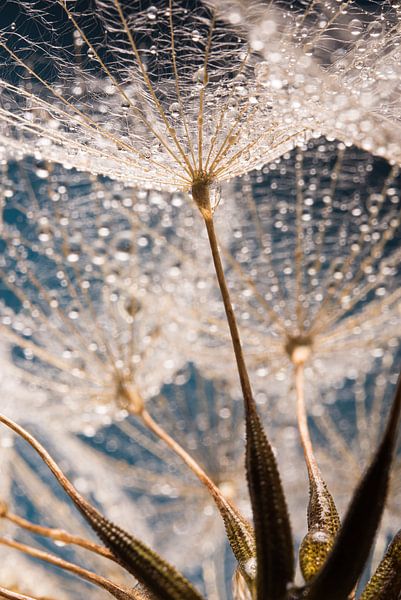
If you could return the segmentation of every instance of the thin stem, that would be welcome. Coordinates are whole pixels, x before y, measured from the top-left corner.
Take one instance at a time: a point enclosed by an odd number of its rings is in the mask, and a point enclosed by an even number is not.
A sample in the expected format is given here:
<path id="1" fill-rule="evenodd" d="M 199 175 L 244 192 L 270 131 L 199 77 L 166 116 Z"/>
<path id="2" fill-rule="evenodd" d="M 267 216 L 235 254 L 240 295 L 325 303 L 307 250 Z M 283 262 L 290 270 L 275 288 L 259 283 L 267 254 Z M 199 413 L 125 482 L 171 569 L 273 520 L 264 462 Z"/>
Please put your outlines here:
<path id="1" fill-rule="evenodd" d="M 295 379 L 297 418 L 298 426 L 302 445 L 309 475 L 312 479 L 314 474 L 319 473 L 319 469 L 314 455 L 312 443 L 310 438 L 304 394 L 304 363 L 295 364 Z"/>
<path id="2" fill-rule="evenodd" d="M 3 598 L 9 600 L 42 600 L 40 598 L 24 595 L 26 594 L 22 594 L 0 587 L 0 598 Z M 50 597 L 49 599 L 46 600 L 50 600 Z"/>
<path id="3" fill-rule="evenodd" d="M 229 511 L 231 513 L 234 511 L 238 518 L 238 512 L 224 496 L 216 485 L 197 462 L 182 447 L 179 443 L 175 440 L 160 426 L 156 423 L 148 412 L 144 409 L 140 415 L 145 425 L 149 429 L 170 448 L 173 452 L 179 456 L 190 469 L 198 478 L 203 485 L 208 489 L 215 501 L 218 508 L 222 508 Z M 243 521 L 243 517 L 239 518 Z"/>
<path id="4" fill-rule="evenodd" d="M 225 525 L 227 536 L 233 551 L 241 567 L 255 554 L 254 536 L 253 531 L 251 526 L 234 505 L 228 500 L 224 496 L 219 489 L 194 459 L 161 427 L 156 423 L 144 407 L 142 398 L 136 392 L 133 397 L 133 402 L 128 405 L 132 407 L 131 412 L 141 418 L 146 427 L 149 429 L 171 449 L 178 455 L 209 491 L 214 500 Z"/>
<path id="5" fill-rule="evenodd" d="M 121 389 L 126 394 L 128 405 L 128 410 L 135 416 L 141 418 L 145 426 L 157 436 L 161 440 L 178 456 L 179 456 L 200 481 L 208 489 L 215 501 L 218 508 L 235 515 L 238 518 L 245 523 L 245 521 L 239 513 L 223 495 L 219 489 L 193 457 L 156 422 L 144 407 L 144 401 L 138 390 L 126 386 Z"/>
<path id="6" fill-rule="evenodd" d="M 66 544 L 72 544 L 86 549 L 99 555 L 114 561 L 117 562 L 116 558 L 108 549 L 82 537 L 70 534 L 64 530 L 45 527 L 33 523 L 17 515 L 7 512 L 6 511 L 3 517 L 18 526 L 38 535 L 44 536 L 57 541 L 60 541 Z"/>
<path id="7" fill-rule="evenodd" d="M 21 552 L 33 557 L 47 562 L 61 568 L 66 571 L 72 573 L 89 582 L 107 591 L 118 600 L 135 600 L 136 596 L 134 591 L 129 591 L 114 583 L 109 580 L 94 573 L 62 559 L 50 553 L 42 551 L 32 547 L 4 537 L 0 537 L 0 544 L 13 548 Z"/>
<path id="8" fill-rule="evenodd" d="M 238 327 L 233 309 L 229 292 L 226 282 L 215 231 L 212 213 L 204 211 L 202 213 L 204 218 L 216 273 L 224 305 L 226 315 L 229 327 L 235 356 L 242 390 L 245 402 L 250 409 L 253 406 L 254 402 L 249 378 L 244 358 Z"/>

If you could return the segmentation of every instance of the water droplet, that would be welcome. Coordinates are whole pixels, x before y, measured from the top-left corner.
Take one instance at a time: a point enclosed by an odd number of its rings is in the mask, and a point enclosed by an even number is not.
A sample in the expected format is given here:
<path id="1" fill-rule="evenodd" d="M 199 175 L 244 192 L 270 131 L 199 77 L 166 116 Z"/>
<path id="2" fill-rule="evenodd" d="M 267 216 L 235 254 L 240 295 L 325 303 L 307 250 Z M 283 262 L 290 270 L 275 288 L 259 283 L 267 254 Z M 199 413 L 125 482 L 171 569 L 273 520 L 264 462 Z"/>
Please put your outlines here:
<path id="1" fill-rule="evenodd" d="M 384 30 L 383 24 L 377 21 L 371 23 L 368 28 L 368 31 L 371 37 L 376 38 L 378 38 L 383 32 L 383 28 Z"/>
<path id="2" fill-rule="evenodd" d="M 39 220 L 38 237 L 39 241 L 43 242 L 47 242 L 51 239 L 53 235 L 53 231 L 51 226 L 47 217 L 41 217 Z"/>
<path id="3" fill-rule="evenodd" d="M 154 6 L 150 6 L 147 11 L 147 16 L 150 21 L 155 21 L 157 18 L 157 13 L 158 11 L 156 7 Z"/>
<path id="4" fill-rule="evenodd" d="M 81 253 L 82 250 L 81 245 L 81 240 L 78 238 L 71 238 L 68 243 L 66 250 L 67 257 L 67 261 L 70 263 L 77 263 L 79 260 Z"/>
<path id="5" fill-rule="evenodd" d="M 201 36 L 199 31 L 197 30 L 193 30 L 191 37 L 193 42 L 199 42 L 201 40 Z"/>
<path id="6" fill-rule="evenodd" d="M 41 179 L 46 179 L 49 175 L 49 173 L 47 169 L 42 168 L 38 168 L 35 172 L 36 176 Z"/>
<path id="7" fill-rule="evenodd" d="M 132 238 L 131 232 L 122 232 L 118 235 L 117 235 L 114 241 L 115 257 L 118 261 L 125 262 L 129 260 L 134 251 L 134 244 Z"/>
<path id="8" fill-rule="evenodd" d="M 103 237 L 101 238 L 108 237 L 110 234 L 110 228 L 104 225 L 104 226 L 99 227 L 98 232 L 99 237 Z"/>
<path id="9" fill-rule="evenodd" d="M 362 33 L 363 27 L 363 26 L 362 22 L 358 19 L 352 19 L 349 24 L 349 27 L 351 35 L 356 36 L 354 37 L 358 36 Z"/>
<path id="10" fill-rule="evenodd" d="M 169 106 L 169 110 L 173 118 L 178 118 L 180 115 L 180 106 L 178 102 L 174 102 Z"/>
<path id="11" fill-rule="evenodd" d="M 208 81 L 208 74 L 204 67 L 200 67 L 194 74 L 193 79 L 194 82 L 202 86 L 207 85 Z"/>
<path id="12" fill-rule="evenodd" d="M 311 534 L 311 539 L 315 542 L 325 544 L 329 542 L 330 541 L 330 537 L 328 533 L 324 531 L 316 531 L 312 533 Z"/>
<path id="13" fill-rule="evenodd" d="M 79 318 L 79 308 L 77 307 L 71 307 L 68 313 L 68 317 L 72 320 L 75 320 Z"/>

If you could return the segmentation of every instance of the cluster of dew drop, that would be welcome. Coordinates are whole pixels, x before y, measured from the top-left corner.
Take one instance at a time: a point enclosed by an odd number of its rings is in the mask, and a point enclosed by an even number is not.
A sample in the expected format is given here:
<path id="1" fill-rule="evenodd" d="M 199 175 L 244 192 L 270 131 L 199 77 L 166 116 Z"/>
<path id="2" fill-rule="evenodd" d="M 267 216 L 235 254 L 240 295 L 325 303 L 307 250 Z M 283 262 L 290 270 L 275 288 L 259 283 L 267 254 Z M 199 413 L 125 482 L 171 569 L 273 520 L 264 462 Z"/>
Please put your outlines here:
<path id="1" fill-rule="evenodd" d="M 33 176 L 23 165 L 10 167 L 10 179 L 17 190 L 5 208 L 6 222 L 3 232 L 1 266 L 3 282 L 1 326 L 5 339 L 14 353 L 14 361 L 22 381 L 31 386 L 46 391 L 56 419 L 60 417 L 58 410 L 71 411 L 70 427 L 94 432 L 97 425 L 107 425 L 116 411 L 123 416 L 129 402 L 136 404 L 140 396 L 152 397 L 163 383 L 168 382 L 185 359 L 185 345 L 191 341 L 183 335 L 181 344 L 176 343 L 178 326 L 185 326 L 185 319 L 194 320 L 190 310 L 177 312 L 178 305 L 184 307 L 196 294 L 196 271 L 191 280 L 189 271 L 185 286 L 180 283 L 184 270 L 182 266 L 185 248 L 192 243 L 188 231 L 193 225 L 192 208 L 182 211 L 182 198 L 176 196 L 174 207 L 160 192 L 135 192 L 112 183 L 102 185 L 94 179 L 68 171 L 65 180 L 60 169 L 50 170 L 40 166 Z M 181 225 L 175 234 L 173 223 L 174 212 L 182 215 Z"/>
<path id="2" fill-rule="evenodd" d="M 283 106 L 283 118 L 290 124 L 300 118 L 309 134 L 323 133 L 343 140 L 400 163 L 401 157 L 399 141 L 399 100 L 400 4 L 396 2 L 369 2 L 363 6 L 353 1 L 314 3 L 304 9 L 294 4 L 276 2 L 268 6 L 234 2 L 227 2 L 227 20 L 243 23 L 248 30 L 250 44 L 263 58 L 255 65 L 256 78 L 264 91 L 259 96 L 259 101 L 264 104 L 270 103 L 274 111 L 281 111 L 276 106 Z"/>
<path id="3" fill-rule="evenodd" d="M 337 386 L 346 376 L 353 378 L 360 372 L 367 372 L 375 358 L 381 356 L 384 345 L 397 346 L 397 328 L 400 321 L 399 298 L 399 250 L 396 243 L 400 225 L 398 184 L 399 178 L 398 168 L 344 144 L 321 139 L 307 144 L 241 181 L 232 188 L 236 201 L 230 214 L 231 242 L 222 249 L 227 265 L 227 276 L 236 305 L 248 362 L 256 389 L 261 393 L 260 402 L 266 401 L 265 389 L 268 381 L 271 396 L 276 388 L 278 398 L 285 394 L 294 364 L 305 363 L 307 377 L 315 394 L 329 385 Z M 208 365 L 208 347 L 217 347 L 224 354 L 227 341 L 216 317 L 200 336 L 206 349 L 198 355 L 198 362 L 211 376 L 218 371 L 218 365 Z"/>
<path id="4" fill-rule="evenodd" d="M 118 424 L 118 428 L 110 431 L 99 430 L 89 443 L 102 452 L 102 443 L 105 438 L 113 444 L 110 456 L 116 469 L 120 474 L 122 486 L 128 489 L 140 505 L 144 505 L 147 498 L 151 497 L 157 508 L 149 519 L 159 551 L 187 572 L 191 570 L 213 568 L 221 586 L 224 577 L 231 579 L 221 560 L 228 548 L 223 523 L 208 493 L 191 474 L 182 462 L 144 429 L 137 420 L 130 418 Z M 163 387 L 160 393 L 148 402 L 148 409 L 154 417 L 206 470 L 225 497 L 241 508 L 242 513 L 250 518 L 250 512 L 240 440 L 244 438 L 242 409 L 240 399 L 233 399 L 223 381 L 208 381 L 191 365 L 177 373 L 173 383 Z M 136 469 L 132 470 L 132 463 L 136 464 Z M 165 531 L 172 531 L 168 537 Z"/>
<path id="5" fill-rule="evenodd" d="M 203 7 L 162 9 L 152 5 L 139 15 L 123 1 L 121 14 L 99 1 L 99 15 L 93 13 L 94 39 L 89 42 L 79 15 L 67 11 L 73 33 L 74 62 L 52 52 L 55 81 L 40 80 L 33 67 L 25 67 L 31 82 L 18 88 L 7 79 L 1 93 L 2 136 L 12 136 L 18 150 L 55 161 L 149 186 L 190 189 L 195 180 L 210 182 L 228 179 L 258 165 L 260 171 L 232 187 L 237 193 L 231 213 L 232 240 L 224 242 L 229 284 L 235 297 L 251 371 L 256 382 L 257 402 L 264 405 L 265 376 L 288 386 L 288 370 L 303 364 L 310 382 L 319 390 L 333 383 L 338 389 L 347 375 L 352 381 L 365 374 L 374 362 L 399 344 L 393 330 L 400 324 L 398 280 L 400 253 L 395 244 L 399 223 L 398 169 L 341 143 L 306 139 L 339 132 L 356 144 L 397 160 L 400 150 L 383 127 L 375 129 L 381 115 L 398 120 L 399 2 L 383 3 L 384 10 L 368 13 L 351 2 L 312 3 L 310 10 L 294 18 L 278 0 L 275 10 L 250 33 L 250 48 L 234 29 L 227 28 Z M 206 276 L 186 285 L 184 298 L 177 299 L 183 274 L 182 251 L 170 258 L 165 237 L 142 231 L 130 214 L 143 214 L 147 230 L 173 228 L 167 217 L 148 215 L 148 203 L 167 207 L 162 195 L 146 192 L 116 198 L 95 182 L 74 174 L 67 186 L 45 167 L 35 172 L 49 201 L 42 206 L 36 195 L 40 184 L 25 174 L 36 204 L 28 208 L 18 193 L 11 210 L 18 212 L 17 224 L 4 226 L 1 267 L 5 285 L 18 301 L 17 308 L 8 306 L 5 292 L 0 326 L 14 353 L 15 364 L 24 382 L 67 398 L 68 405 L 54 415 L 75 414 L 71 427 L 96 440 L 97 428 L 141 410 L 141 395 L 151 399 L 189 357 L 213 377 L 221 375 L 210 362 L 210 346 L 228 348 L 226 326 L 213 299 L 208 301 Z M 212 462 L 227 465 L 236 459 L 216 456 L 229 448 L 231 428 L 237 426 L 233 409 L 220 406 L 216 450 L 208 403 L 196 412 L 197 436 L 166 414 L 162 397 L 152 399 L 156 411 L 206 464 L 225 495 L 234 498 L 241 485 L 237 472 L 221 474 Z M 187 340 L 197 350 L 173 346 L 179 328 L 177 310 L 189 299 L 202 295 L 203 305 L 214 311 L 201 329 L 189 322 Z M 154 492 L 169 502 L 186 499 L 192 515 L 195 500 L 208 529 L 212 504 L 181 482 L 178 466 L 163 489 L 155 484 Z M 104 28 L 108 32 L 112 61 L 103 63 L 98 49 Z M 22 68 L 23 55 L 2 45 L 10 60 Z M 302 147 L 262 169 L 263 163 L 303 143 Z M 205 555 L 221 545 L 218 535 L 201 549 Z M 44 14 L 36 3 L 30 17 L 39 23 Z M 46 50 L 46 40 L 25 40 Z M 123 422 L 120 429 L 132 435 L 132 423 Z M 369 356 L 361 362 L 358 351 L 368 348 Z M 190 249 L 192 240 L 183 233 L 183 245 Z M 7 201 L 7 189 L 0 189 L 1 202 Z M 148 445 L 159 459 L 159 449 L 149 441 Z M 16 25 L 10 25 L 7 33 L 12 40 Z M 94 401 L 82 411 L 83 399 Z M 229 13 L 232 24 L 239 25 L 238 18 Z M 290 412 L 281 402 L 276 411 Z M 187 535 L 186 524 L 176 534 Z M 120 34 L 124 39 L 121 49 L 117 43 Z M 222 351 L 220 365 L 227 362 Z"/>
<path id="6" fill-rule="evenodd" d="M 231 26 L 216 14 L 199 4 L 189 9 L 175 4 L 170 7 L 151 6 L 144 12 L 124 2 L 118 5 L 122 12 L 99 1 L 99 10 L 87 19 L 66 5 L 59 27 L 71 27 L 72 46 L 53 52 L 48 39 L 24 40 L 28 46 L 48 53 L 52 67 L 53 80 L 43 79 L 34 66 L 24 65 L 24 58 L 15 42 L 15 31 L 8 27 L 4 33 L 3 50 L 8 61 L 25 71 L 24 83 L 18 85 L 4 77 L 1 98 L 3 106 L 0 117 L 3 133 L 24 153 L 77 167 L 150 187 L 189 189 L 198 178 L 206 177 L 209 182 L 219 182 L 250 170 L 279 155 L 310 135 L 316 119 L 312 109 L 294 100 L 289 111 L 283 98 L 272 99 L 265 96 L 263 78 L 258 70 L 259 54 L 241 34 L 239 29 Z M 43 26 L 43 10 L 20 2 L 21 14 L 35 26 Z M 106 31 L 110 60 L 104 59 L 102 51 Z"/>
<path id="7" fill-rule="evenodd" d="M 311 427 L 314 437 L 316 455 L 329 488 L 333 494 L 338 508 L 341 512 L 345 510 L 356 481 L 360 478 L 375 448 L 378 444 L 385 426 L 388 410 L 398 378 L 399 345 L 391 343 L 376 353 L 369 372 L 361 372 L 332 389 L 324 392 L 319 401 L 315 401 L 310 409 Z M 399 481 L 400 457 L 396 455 L 386 507 L 373 551 L 370 569 L 372 573 L 385 553 L 389 540 L 397 533 L 401 510 Z"/>

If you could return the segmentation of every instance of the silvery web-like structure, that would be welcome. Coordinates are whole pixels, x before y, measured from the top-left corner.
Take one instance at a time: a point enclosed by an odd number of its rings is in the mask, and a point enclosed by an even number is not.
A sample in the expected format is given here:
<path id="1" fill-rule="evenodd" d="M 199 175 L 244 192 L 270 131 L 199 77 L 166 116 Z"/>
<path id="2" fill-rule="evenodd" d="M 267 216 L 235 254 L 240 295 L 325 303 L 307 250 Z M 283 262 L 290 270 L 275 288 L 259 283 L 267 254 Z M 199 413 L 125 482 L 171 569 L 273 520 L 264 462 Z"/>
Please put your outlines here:
<path id="1" fill-rule="evenodd" d="M 198 374 L 183 392 L 182 388 L 190 377 L 183 368 L 194 340 L 192 328 L 200 313 L 191 308 L 195 297 L 210 298 L 213 284 L 209 270 L 198 274 L 193 255 L 202 256 L 205 241 L 199 233 L 199 244 L 193 240 L 199 217 L 181 195 L 168 196 L 159 192 L 142 192 L 34 161 L 12 163 L 4 170 L 1 269 L 1 324 L 5 354 L 2 367 L 15 382 L 13 393 L 19 402 L 2 408 L 32 429 L 69 464 L 81 490 L 97 499 L 109 516 L 122 523 L 127 522 L 182 569 L 203 580 L 210 596 L 225 588 L 224 562 L 225 544 L 224 528 L 207 492 L 173 453 L 136 418 L 126 422 L 129 412 L 136 412 L 126 392 L 137 391 L 146 401 L 152 414 L 184 447 L 193 452 L 227 496 L 241 500 L 249 512 L 243 469 L 242 450 L 235 442 L 243 436 L 242 411 L 232 406 L 231 396 L 222 384 L 215 393 L 212 382 L 202 384 Z M 53 503 L 52 487 L 38 478 L 21 457 L 19 446 L 4 457 L 4 471 L 9 488 L 1 498 L 22 516 L 29 512 L 29 503 L 17 504 L 10 484 L 16 479 L 25 496 L 36 507 L 35 520 L 53 527 L 68 521 L 72 532 L 80 533 L 83 527 Z M 51 518 L 35 499 L 45 494 L 51 508 Z M 102 481 L 106 464 L 112 469 L 105 490 Z M 200 518 L 195 531 L 192 524 L 194 511 Z M 79 596 L 79 585 L 68 592 Z M 104 574 L 104 569 L 95 562 L 94 569 Z M 64 578 L 57 585 L 68 590 Z M 19 540 L 21 532 L 16 528 L 12 533 Z M 188 424 L 196 417 L 193 432 Z M 233 430 L 238 431 L 235 439 L 230 438 Z"/>
<path id="2" fill-rule="evenodd" d="M 264 102 L 271 103 L 273 113 L 276 102 L 291 107 L 294 115 L 305 106 L 314 108 L 318 126 L 313 130 L 341 139 L 392 160 L 400 161 L 399 133 L 400 128 L 399 82 L 400 46 L 400 2 L 394 1 L 368 0 L 364 3 L 353 0 L 297 2 L 275 1 L 264 3 L 238 2 L 234 0 L 218 5 L 230 23 L 241 23 L 247 31 L 251 48 L 257 50 L 262 59 L 255 69 L 257 81 L 264 90 Z"/>
<path id="3" fill-rule="evenodd" d="M 91 554 L 77 546 L 67 545 L 61 539 L 49 537 L 43 529 L 53 531 L 65 528 L 79 537 L 87 539 L 89 535 L 88 529 L 65 499 L 44 467 L 27 448 L 7 432 L 2 430 L 0 438 L 1 455 L 0 466 L 2 474 L 0 492 L 1 519 L 0 552 L 1 559 L 0 574 L 1 586 L 16 593 L 35 594 L 43 598 L 52 598 L 56 588 L 60 598 L 79 598 L 88 593 L 94 598 L 104 598 L 104 587 L 91 585 L 92 575 L 102 573 L 104 584 L 110 579 L 118 585 L 132 584 L 119 567 L 101 557 Z M 76 484 L 111 516 L 118 520 L 128 511 L 144 537 L 152 537 L 145 521 L 134 508 L 114 473 L 109 475 L 107 493 L 100 492 L 105 472 L 89 453 L 77 446 L 77 440 L 68 436 L 61 422 L 49 424 L 49 415 L 45 410 L 45 398 L 43 393 L 22 385 L 15 377 L 8 357 L 3 348 L 0 384 L 3 396 L 2 410 L 28 427 L 57 455 Z M 79 451 L 79 468 L 76 458 Z M 78 571 L 74 570 L 74 565 L 79 565 Z"/>
<path id="4" fill-rule="evenodd" d="M 5 206 L 10 222 L 3 225 L 1 270 L 4 290 L 1 326 L 5 340 L 18 350 L 13 354 L 19 378 L 29 385 L 51 392 L 56 412 L 67 403 L 71 431 L 74 427 L 72 415 L 76 414 L 77 428 L 108 424 L 112 413 L 126 408 L 124 386 L 140 390 L 145 399 L 155 394 L 163 383 L 167 383 L 185 360 L 185 349 L 172 342 L 177 337 L 178 319 L 175 297 L 180 292 L 183 302 L 191 303 L 191 281 L 187 278 L 186 288 L 179 285 L 180 265 L 184 248 L 178 244 L 169 251 L 172 221 L 179 208 L 168 204 L 160 193 L 134 191 L 100 183 L 70 172 L 48 171 L 42 166 L 34 168 L 20 163 L 11 168 L 9 186 L 14 185 L 15 193 Z M 192 224 L 191 207 L 182 215 L 183 228 Z M 175 203 L 181 207 L 182 199 L 177 197 Z M 11 300 L 7 303 L 7 289 Z M 157 362 L 158 369 L 151 368 Z"/>
<path id="5" fill-rule="evenodd" d="M 382 356 L 385 348 L 397 348 L 400 314 L 399 184 L 400 178 L 398 167 L 340 142 L 321 139 L 309 142 L 232 186 L 224 195 L 231 198 L 230 214 L 231 238 L 228 246 L 223 246 L 228 279 L 237 308 L 249 366 L 254 376 L 254 386 L 261 391 L 269 389 L 270 397 L 276 392 L 284 407 L 286 394 L 291 386 L 291 365 L 301 359 L 305 361 L 306 379 L 310 387 L 311 401 L 320 405 L 320 394 L 325 388 L 339 384 L 344 377 L 355 378 L 358 373 L 369 371 L 374 358 Z M 198 353 L 198 360 L 210 374 L 219 370 L 219 363 L 208 363 L 207 355 L 211 346 L 221 353 L 229 352 L 219 320 L 210 318 L 207 328 L 200 335 L 207 344 L 203 352 Z"/>
<path id="6" fill-rule="evenodd" d="M 223 526 L 209 495 L 165 440 L 173 437 L 211 476 L 222 493 L 249 514 L 243 470 L 243 422 L 227 329 L 198 218 L 184 193 L 201 178 L 214 188 L 214 209 L 220 202 L 218 183 L 231 179 L 218 210 L 220 242 L 257 401 L 269 427 L 292 504 L 297 540 L 304 530 L 298 504 L 305 506 L 306 474 L 302 471 L 295 416 L 294 372 L 301 364 L 312 434 L 323 471 L 332 474 L 331 492 L 344 505 L 378 438 L 395 377 L 400 326 L 399 171 L 399 65 L 400 3 L 385 1 L 271 2 L 266 4 L 178 2 L 145 4 L 123 0 L 92 0 L 88 2 L 8 0 L 0 10 L 0 156 L 2 160 L 1 323 L 7 378 L 0 385 L 17 399 L 1 408 L 31 428 L 65 466 L 77 486 L 111 517 L 153 545 L 202 586 L 210 600 L 229 599 Z M 2 499 L 14 512 L 54 528 L 68 522 L 72 532 L 86 537 L 86 529 L 62 501 L 28 453 L 4 435 Z M 30 536 L 30 525 L 2 512 L 7 531 L 0 583 L 16 591 L 36 594 L 37 569 L 16 541 L 54 552 L 121 585 L 133 585 L 110 563 Z M 49 575 L 48 582 L 68 597 L 108 597 L 103 586 L 86 588 L 64 568 Z M 374 559 L 378 561 L 400 515 L 395 484 Z M 11 550 L 24 571 L 24 577 L 15 577 L 9 562 Z M 40 163 L 7 162 L 30 154 Z M 110 178 L 81 175 L 75 169 Z M 136 185 L 132 190 L 114 180 Z"/>
<path id="7" fill-rule="evenodd" d="M 388 349 L 382 355 L 375 358 L 369 373 L 360 374 L 352 380 L 347 380 L 341 388 L 325 392 L 320 411 L 315 410 L 312 418 L 315 443 L 318 459 L 323 471 L 327 473 L 327 483 L 335 494 L 336 502 L 339 507 L 346 506 L 355 478 L 360 477 L 373 449 L 377 445 L 385 423 L 385 417 L 392 394 L 397 381 L 399 354 L 392 349 Z M 387 501 L 387 508 L 382 521 L 380 534 L 377 538 L 371 561 L 374 567 L 381 559 L 389 540 L 393 537 L 398 527 L 400 508 L 400 493 L 399 478 L 400 462 L 398 457 L 392 474 L 390 495 Z M 344 461 L 350 467 L 344 471 Z"/>
<path id="8" fill-rule="evenodd" d="M 265 162 L 266 157 L 278 155 L 305 134 L 308 127 L 302 114 L 290 124 L 270 116 L 270 108 L 259 102 L 259 86 L 255 78 L 254 65 L 258 58 L 238 31 L 201 3 L 157 3 L 146 7 L 137 2 L 91 2 L 85 9 L 61 0 L 57 2 L 15 2 L 14 21 L 4 25 L 0 44 L 2 60 L 1 134 L 19 153 L 32 153 L 33 146 L 38 157 L 112 176 L 141 186 L 189 189 L 194 179 L 206 173 L 215 181 L 227 179 Z M 28 55 L 39 57 L 37 64 L 25 60 Z M 16 84 L 16 78 L 22 76 L 24 85 Z M 41 64 L 40 56 L 47 56 L 46 63 Z"/>

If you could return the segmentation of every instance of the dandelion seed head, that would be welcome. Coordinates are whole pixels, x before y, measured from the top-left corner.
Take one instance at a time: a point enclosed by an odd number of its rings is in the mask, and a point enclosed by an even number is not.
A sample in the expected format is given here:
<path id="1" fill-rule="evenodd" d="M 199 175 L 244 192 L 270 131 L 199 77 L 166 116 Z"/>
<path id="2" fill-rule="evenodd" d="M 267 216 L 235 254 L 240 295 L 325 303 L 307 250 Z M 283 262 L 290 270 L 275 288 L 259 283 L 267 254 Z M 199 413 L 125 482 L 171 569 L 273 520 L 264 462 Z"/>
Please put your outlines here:
<path id="1" fill-rule="evenodd" d="M 374 359 L 369 373 L 360 373 L 350 380 L 341 389 L 325 391 L 325 400 L 321 405 L 322 410 L 311 417 L 313 424 L 311 428 L 318 461 L 322 469 L 326 473 L 327 483 L 335 498 L 340 511 L 345 511 L 356 480 L 362 475 L 384 430 L 387 412 L 398 376 L 399 345 L 393 341 L 392 347 L 379 358 Z M 401 508 L 399 501 L 399 480 L 400 456 L 397 452 L 386 508 L 374 549 L 370 570 L 372 573 L 383 556 L 389 540 L 398 532 L 397 522 Z M 344 463 L 349 466 L 344 471 Z"/>
<path id="2" fill-rule="evenodd" d="M 258 48 L 244 37 L 240 29 L 224 22 L 209 8 L 198 3 L 188 6 L 184 3 L 157 3 L 145 10 L 137 3 L 118 0 L 112 2 L 92 1 L 85 10 L 60 0 L 55 3 L 18 2 L 18 25 L 15 31 L 6 23 L 3 33 L 1 51 L 3 62 L 1 133 L 21 153 L 35 154 L 37 158 L 50 160 L 148 187 L 188 190 L 199 181 L 209 184 L 229 179 L 264 164 L 306 139 L 319 127 L 315 102 L 302 100 L 303 75 L 310 68 L 308 59 L 282 73 L 283 63 L 272 50 L 271 62 L 260 63 Z M 289 87 L 293 88 L 292 102 L 288 104 Z M 27 48 L 38 61 L 27 59 Z M 46 64 L 42 64 L 41 56 L 46 56 Z"/>
<path id="3" fill-rule="evenodd" d="M 234 199 L 230 218 L 223 220 L 231 226 L 228 246 L 222 245 L 228 280 L 240 323 L 248 364 L 253 374 L 253 385 L 263 393 L 268 387 L 271 406 L 277 401 L 284 414 L 291 415 L 291 405 L 283 398 L 294 365 L 304 363 L 306 378 L 319 405 L 319 389 L 333 385 L 336 389 L 345 378 L 368 372 L 375 359 L 391 351 L 390 340 L 396 340 L 400 321 L 399 272 L 399 171 L 397 167 L 346 145 L 321 139 L 312 141 L 261 170 L 243 178 L 229 194 Z M 219 321 L 219 306 L 209 300 L 205 308 L 210 314 L 210 325 L 198 332 L 199 343 L 207 345 L 194 358 L 210 375 L 230 359 L 225 354 L 226 335 Z M 213 348 L 227 358 L 213 365 L 208 359 Z"/>
<path id="4" fill-rule="evenodd" d="M 312 2 L 307 5 L 279 1 L 267 4 L 237 1 L 215 5 L 224 14 L 235 14 L 248 32 L 250 46 L 256 48 L 264 60 L 257 65 L 258 79 L 264 90 L 258 99 L 262 104 L 269 101 L 269 96 L 293 109 L 293 118 L 300 113 L 309 122 L 312 135 L 324 134 L 358 146 L 370 152 L 400 163 L 399 126 L 400 119 L 399 90 L 400 39 L 401 16 L 399 3 L 371 0 L 363 4 L 354 0 Z"/>
<path id="5" fill-rule="evenodd" d="M 191 311 L 178 309 L 194 298 L 198 272 L 183 267 L 186 246 L 195 247 L 189 235 L 194 219 L 190 204 L 183 210 L 177 196 L 175 202 L 179 207 L 172 206 L 167 195 L 156 192 L 137 192 L 111 182 L 100 182 L 77 173 L 37 167 L 32 171 L 27 164 L 10 166 L 9 179 L 17 178 L 16 193 L 6 203 L 1 257 L 2 285 L 1 328 L 12 352 L 18 378 L 33 389 L 41 390 L 48 398 L 46 405 L 56 424 L 61 419 L 68 421 L 70 431 L 83 429 L 85 435 L 93 436 L 99 426 L 106 426 L 127 409 L 140 413 L 145 399 L 157 394 L 162 384 L 170 381 L 185 359 L 185 340 L 178 340 L 179 327 L 183 326 Z M 182 214 L 181 223 L 174 235 L 179 244 L 170 246 L 175 224 L 173 214 Z M 187 269 L 189 278 L 182 284 L 183 272 Z"/>

